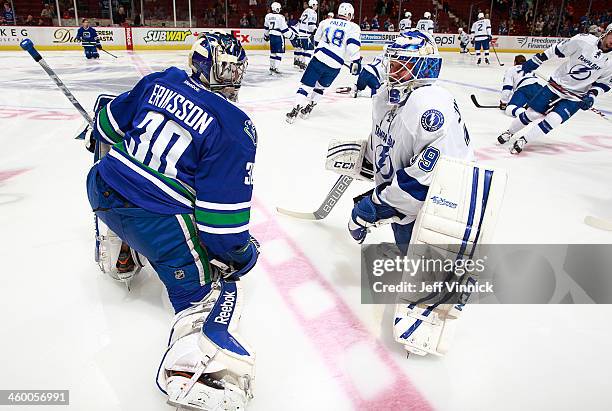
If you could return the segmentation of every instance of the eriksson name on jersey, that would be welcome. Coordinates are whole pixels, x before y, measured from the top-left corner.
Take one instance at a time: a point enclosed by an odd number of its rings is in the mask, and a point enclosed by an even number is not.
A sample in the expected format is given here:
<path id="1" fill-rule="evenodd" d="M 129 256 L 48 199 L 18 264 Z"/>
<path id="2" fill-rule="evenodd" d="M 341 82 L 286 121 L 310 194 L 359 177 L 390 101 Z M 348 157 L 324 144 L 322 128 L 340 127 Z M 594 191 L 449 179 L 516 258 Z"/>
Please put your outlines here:
<path id="1" fill-rule="evenodd" d="M 201 135 L 211 123 L 213 118 L 201 108 L 194 104 L 193 102 L 182 95 L 161 85 L 156 84 L 148 101 L 148 103 L 160 108 L 175 116 L 179 120 L 183 121 L 185 125 L 189 126 Z"/>

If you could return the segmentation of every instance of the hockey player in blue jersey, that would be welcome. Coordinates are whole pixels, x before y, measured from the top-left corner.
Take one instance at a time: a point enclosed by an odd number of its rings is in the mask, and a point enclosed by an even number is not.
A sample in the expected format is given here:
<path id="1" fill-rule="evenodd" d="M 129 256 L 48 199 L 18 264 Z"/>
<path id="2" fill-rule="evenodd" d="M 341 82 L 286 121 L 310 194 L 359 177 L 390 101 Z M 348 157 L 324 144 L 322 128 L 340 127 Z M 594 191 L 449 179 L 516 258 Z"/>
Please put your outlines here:
<path id="1" fill-rule="evenodd" d="M 499 108 L 505 111 L 505 114 L 511 117 L 516 117 L 526 110 L 525 106 L 532 98 L 540 92 L 543 86 L 538 81 L 537 77 L 532 73 L 525 73 L 522 69 L 522 65 L 527 59 L 522 55 L 516 55 L 514 61 L 514 66 L 507 69 L 504 78 L 502 88 Z"/>
<path id="2" fill-rule="evenodd" d="M 159 388 L 167 395 L 169 404 L 194 410 L 225 409 L 244 409 L 252 395 L 251 382 L 254 375 L 254 353 L 236 333 L 243 298 L 239 279 L 253 268 L 258 258 L 258 243 L 248 234 L 257 134 L 250 118 L 229 100 L 235 100 L 248 61 L 240 43 L 230 34 L 212 31 L 203 33 L 193 46 L 188 59 L 191 75 L 175 67 L 143 77 L 132 90 L 116 97 L 96 114 L 93 136 L 107 152 L 90 170 L 87 180 L 89 202 L 99 219 L 135 250 L 146 257 L 165 286 L 176 314 L 172 323 L 169 345 L 159 367 L 157 380 Z"/>
<path id="3" fill-rule="evenodd" d="M 84 52 L 87 59 L 98 59 L 99 57 L 98 49 L 102 48 L 99 37 L 97 32 L 94 28 L 90 26 L 90 21 L 86 18 L 82 20 L 82 26 L 77 30 L 77 34 L 74 40 L 80 41 L 84 49 Z"/>
<path id="4" fill-rule="evenodd" d="M 349 3 L 340 3 L 338 10 L 338 18 L 332 18 L 324 20 L 318 26 L 314 39 L 316 48 L 313 56 L 301 79 L 301 85 L 297 92 L 294 106 L 290 112 L 286 114 L 286 120 L 289 124 L 294 122 L 298 114 L 303 118 L 308 118 L 314 107 L 322 97 L 325 89 L 331 85 L 343 65 L 349 66 L 352 74 L 357 75 L 361 69 L 360 47 L 361 47 L 359 26 L 351 21 L 354 16 L 354 7 Z"/>

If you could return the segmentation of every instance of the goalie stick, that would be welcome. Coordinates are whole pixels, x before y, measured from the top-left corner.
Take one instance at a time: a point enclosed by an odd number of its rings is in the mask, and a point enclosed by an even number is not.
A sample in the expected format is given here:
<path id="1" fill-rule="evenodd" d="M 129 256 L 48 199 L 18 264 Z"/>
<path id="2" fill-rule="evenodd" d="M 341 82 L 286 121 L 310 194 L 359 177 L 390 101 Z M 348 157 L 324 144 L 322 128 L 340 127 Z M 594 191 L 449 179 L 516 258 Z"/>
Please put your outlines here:
<path id="1" fill-rule="evenodd" d="M 586 216 L 584 220 L 584 223 L 594 228 L 595 228 L 608 231 L 612 231 L 612 221 L 606 220 L 593 216 Z"/>
<path id="2" fill-rule="evenodd" d="M 328 216 L 331 211 L 353 180 L 353 178 L 342 174 L 336 182 L 320 206 L 316 211 L 308 213 L 306 212 L 297 212 L 277 207 L 277 211 L 282 214 L 296 218 L 310 220 L 321 220 Z"/>
<path id="3" fill-rule="evenodd" d="M 470 96 L 472 101 L 477 108 L 495 108 L 499 109 L 499 105 L 483 105 L 478 102 L 475 95 L 473 94 Z"/>
<path id="4" fill-rule="evenodd" d="M 31 56 L 43 69 L 49 76 L 77 110 L 88 123 L 89 125 L 93 127 L 93 120 L 91 117 L 74 96 L 59 78 L 52 68 L 49 66 L 36 49 L 32 41 L 27 38 L 20 42 L 20 47 L 24 50 L 28 52 Z"/>

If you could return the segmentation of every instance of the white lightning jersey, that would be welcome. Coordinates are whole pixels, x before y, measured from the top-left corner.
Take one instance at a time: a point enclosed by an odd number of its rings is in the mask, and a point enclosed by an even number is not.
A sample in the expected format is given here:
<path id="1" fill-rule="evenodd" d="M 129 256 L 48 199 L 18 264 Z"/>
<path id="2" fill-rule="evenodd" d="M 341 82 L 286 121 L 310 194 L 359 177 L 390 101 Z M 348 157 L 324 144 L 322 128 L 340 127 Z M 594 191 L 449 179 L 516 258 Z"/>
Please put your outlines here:
<path id="1" fill-rule="evenodd" d="M 434 24 L 433 20 L 429 19 L 420 19 L 417 23 L 415 28 L 421 31 L 426 32 L 433 34 L 434 30 Z"/>
<path id="2" fill-rule="evenodd" d="M 466 44 L 469 42 L 470 38 L 470 36 L 464 31 L 458 35 L 460 43 L 465 44 Z"/>
<path id="3" fill-rule="evenodd" d="M 283 36 L 289 38 L 293 37 L 294 33 L 288 26 L 286 22 L 285 18 L 282 14 L 272 13 L 268 13 L 265 17 L 264 24 L 264 28 L 269 35 L 278 36 Z"/>
<path id="4" fill-rule="evenodd" d="M 402 105 L 392 105 L 388 103 L 388 92 L 385 85 L 373 99 L 373 120 L 367 155 L 374 165 L 376 187 L 388 182 L 388 185 L 377 194 L 379 200 L 393 207 L 405 216 L 400 223 L 407 224 L 415 220 L 420 209 L 423 205 L 436 163 L 441 155 L 471 161 L 475 159 L 467 129 L 464 124 L 455 99 L 447 90 L 434 84 L 434 85 L 420 87 L 413 91 Z"/>
<path id="5" fill-rule="evenodd" d="M 582 95 L 592 90 L 598 95 L 608 92 L 612 86 L 612 52 L 603 53 L 598 46 L 599 38 L 589 34 L 579 34 L 547 49 L 544 53 L 549 59 L 555 56 L 566 60 L 560 65 L 552 75 L 551 79 L 567 90 Z M 563 97 L 569 97 L 551 87 L 552 91 Z M 538 58 L 537 54 L 534 59 Z"/>
<path id="6" fill-rule="evenodd" d="M 489 19 L 480 19 L 473 23 L 471 30 L 471 35 L 472 33 L 474 41 L 479 41 L 487 39 L 491 34 L 491 24 Z"/>
<path id="7" fill-rule="evenodd" d="M 507 69 L 504 75 L 501 96 L 500 101 L 504 103 L 508 103 L 514 93 L 518 88 L 537 83 L 539 83 L 537 77 L 532 73 L 525 73 L 522 69 L 521 65 L 516 65 Z"/>
<path id="8" fill-rule="evenodd" d="M 298 32 L 298 37 L 302 38 L 306 38 L 311 36 L 316 30 L 317 26 L 317 13 L 311 8 L 306 8 L 303 12 L 301 16 L 297 26 Z"/>
<path id="9" fill-rule="evenodd" d="M 412 26 L 411 18 L 405 18 L 399 21 L 399 30 L 401 31 L 406 30 L 411 28 Z"/>
<path id="10" fill-rule="evenodd" d="M 314 53 L 314 57 L 331 68 L 341 68 L 345 62 L 350 63 L 360 58 L 360 33 L 361 31 L 358 25 L 352 22 L 342 19 L 333 18 L 321 21 L 314 37 L 316 48 Z"/>
<path id="11" fill-rule="evenodd" d="M 384 81 L 385 71 L 385 53 L 381 53 L 380 55 L 376 56 L 372 62 L 367 64 L 363 65 L 363 69 L 369 72 L 375 76 L 381 83 Z"/>

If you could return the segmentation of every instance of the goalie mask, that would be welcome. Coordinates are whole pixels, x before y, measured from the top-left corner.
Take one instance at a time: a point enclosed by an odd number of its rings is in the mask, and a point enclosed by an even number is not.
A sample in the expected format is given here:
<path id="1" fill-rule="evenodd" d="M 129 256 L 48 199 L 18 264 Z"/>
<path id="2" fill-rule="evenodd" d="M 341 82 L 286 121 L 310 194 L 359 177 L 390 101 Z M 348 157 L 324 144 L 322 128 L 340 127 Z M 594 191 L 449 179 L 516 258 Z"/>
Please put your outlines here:
<path id="1" fill-rule="evenodd" d="M 434 40 L 430 34 L 416 30 L 402 32 L 392 44 L 388 45 L 385 52 L 386 66 L 386 80 L 389 96 L 389 103 L 398 104 L 402 102 L 409 92 L 418 87 L 434 83 L 439 76 L 442 60 Z"/>
<path id="2" fill-rule="evenodd" d="M 192 46 L 188 59 L 188 64 L 192 71 L 192 76 L 208 87 L 212 91 L 219 92 L 232 101 L 237 101 L 237 96 L 247 65 L 247 56 L 239 41 L 233 35 L 220 31 L 211 31 L 200 34 L 200 38 Z"/>

